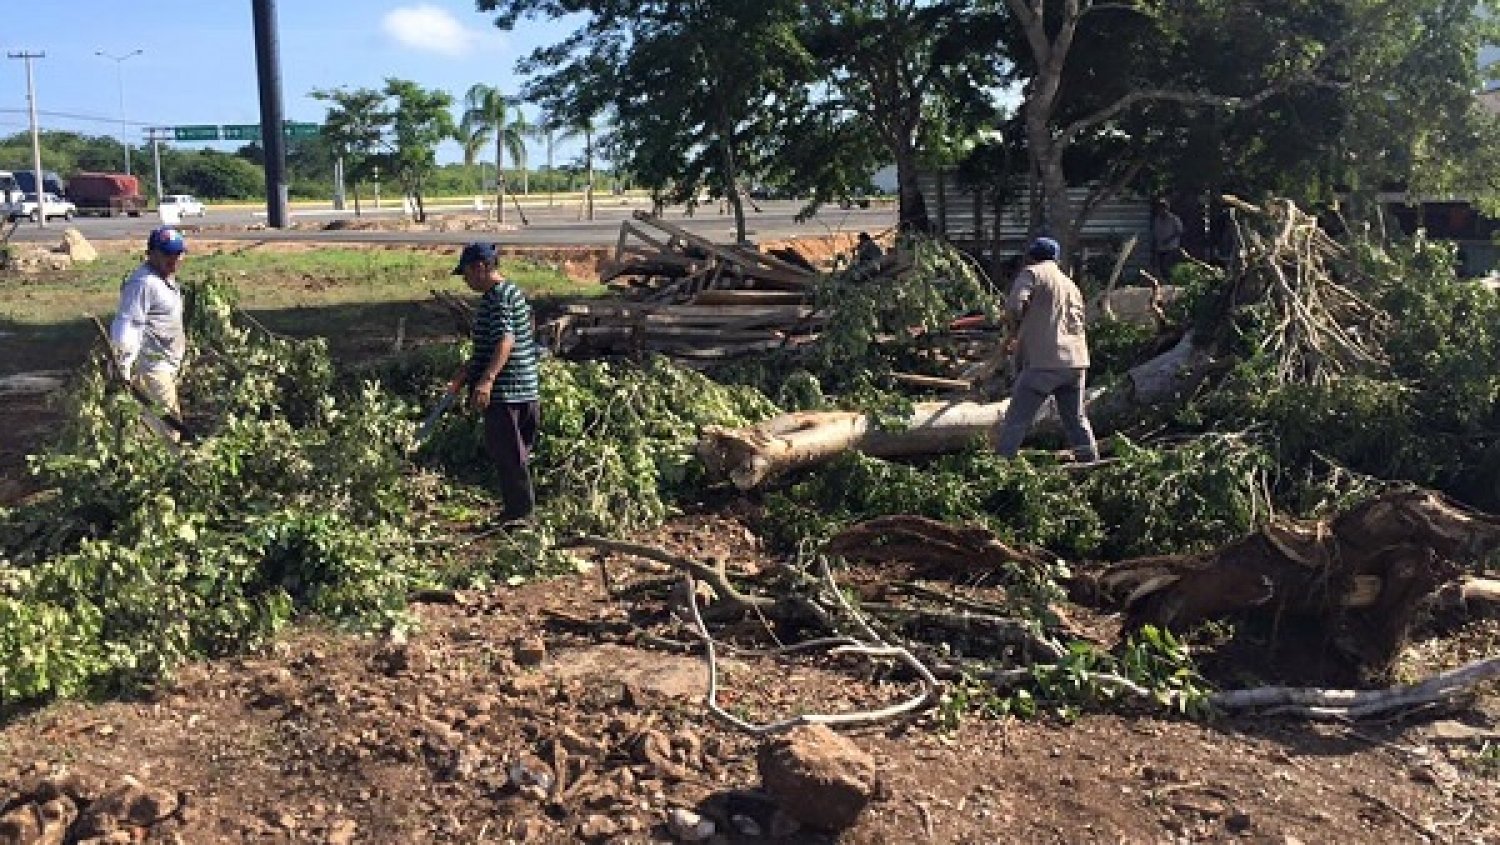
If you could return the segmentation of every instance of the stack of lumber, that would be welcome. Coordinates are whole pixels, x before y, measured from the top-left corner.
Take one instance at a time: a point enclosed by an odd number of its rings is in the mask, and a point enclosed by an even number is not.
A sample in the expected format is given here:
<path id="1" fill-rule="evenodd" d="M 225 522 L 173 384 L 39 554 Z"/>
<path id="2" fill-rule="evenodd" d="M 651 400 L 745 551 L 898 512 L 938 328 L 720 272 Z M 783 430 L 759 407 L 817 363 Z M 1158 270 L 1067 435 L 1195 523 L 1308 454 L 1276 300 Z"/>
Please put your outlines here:
<path id="1" fill-rule="evenodd" d="M 762 253 L 748 247 L 720 245 L 638 210 L 632 220 L 623 222 L 613 258 L 600 264 L 601 282 L 648 302 L 685 303 L 705 291 L 728 290 L 778 291 L 802 296 L 811 290 L 818 277 L 817 270 L 796 255 L 785 256 Z"/>
<path id="2" fill-rule="evenodd" d="M 548 326 L 544 334 L 556 354 L 573 357 L 616 354 L 639 355 L 647 352 L 665 354 L 686 363 L 706 363 L 794 346 L 812 339 L 823 321 L 811 306 L 795 303 L 716 302 L 689 304 L 655 304 L 614 301 L 577 302 L 563 306 L 562 316 Z"/>

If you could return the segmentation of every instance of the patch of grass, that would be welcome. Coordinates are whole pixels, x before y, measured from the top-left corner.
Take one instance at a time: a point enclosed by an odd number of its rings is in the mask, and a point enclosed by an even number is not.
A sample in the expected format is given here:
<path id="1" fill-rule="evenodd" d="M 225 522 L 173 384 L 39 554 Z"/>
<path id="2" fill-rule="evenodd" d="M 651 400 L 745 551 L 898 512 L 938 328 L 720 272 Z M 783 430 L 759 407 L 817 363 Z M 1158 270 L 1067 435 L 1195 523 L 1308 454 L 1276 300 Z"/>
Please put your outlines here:
<path id="1" fill-rule="evenodd" d="M 242 307 L 253 312 L 338 305 L 424 301 L 433 289 L 448 290 L 462 295 L 467 293 L 460 281 L 450 275 L 455 256 L 427 250 L 326 249 L 283 251 L 252 248 L 209 255 L 189 255 L 181 271 L 184 280 L 217 275 L 230 281 Z M 85 312 L 107 317 L 115 308 L 120 284 L 140 260 L 133 256 L 106 256 L 96 263 L 67 271 L 20 278 L 0 307 L 0 319 L 20 324 L 46 324 L 72 321 Z M 559 269 L 539 261 L 523 258 L 502 259 L 501 270 L 531 296 L 590 296 L 604 292 L 601 285 L 573 281 Z"/>
<path id="2" fill-rule="evenodd" d="M 274 331 L 298 337 L 325 336 L 336 360 L 388 353 L 400 323 L 409 344 L 452 335 L 452 322 L 437 310 L 412 307 L 430 299 L 433 289 L 471 297 L 461 280 L 451 275 L 457 250 L 320 248 L 279 250 L 254 246 L 211 254 L 190 254 L 180 272 L 185 281 L 215 276 L 229 281 L 241 307 Z M 7 292 L 0 305 L 0 373 L 77 367 L 95 342 L 95 331 L 81 315 L 93 313 L 108 323 L 116 309 L 121 281 L 139 264 L 139 255 L 104 255 L 98 262 L 57 272 L 5 278 Z M 549 263 L 527 258 L 502 258 L 501 270 L 536 302 L 547 298 L 593 296 L 606 292 L 601 284 L 574 281 Z"/>

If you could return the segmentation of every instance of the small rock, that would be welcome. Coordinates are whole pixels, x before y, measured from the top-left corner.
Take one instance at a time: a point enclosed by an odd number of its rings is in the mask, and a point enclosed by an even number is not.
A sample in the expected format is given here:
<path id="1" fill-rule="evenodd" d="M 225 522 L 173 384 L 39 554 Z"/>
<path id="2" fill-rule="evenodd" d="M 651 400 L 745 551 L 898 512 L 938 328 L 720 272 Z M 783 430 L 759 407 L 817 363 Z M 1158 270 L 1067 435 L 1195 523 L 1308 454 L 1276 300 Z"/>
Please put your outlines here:
<path id="1" fill-rule="evenodd" d="M 615 835 L 618 830 L 617 825 L 607 816 L 596 814 L 590 816 L 581 823 L 576 831 L 581 839 L 591 841 L 605 840 Z"/>
<path id="2" fill-rule="evenodd" d="M 358 823 L 349 819 L 341 819 L 331 824 L 326 835 L 326 845 L 350 845 L 354 841 Z"/>
<path id="3" fill-rule="evenodd" d="M 62 248 L 75 264 L 90 263 L 99 260 L 97 250 L 87 241 L 78 229 L 70 227 L 64 231 Z"/>
<path id="4" fill-rule="evenodd" d="M 1250 815 L 1242 811 L 1230 813 L 1225 820 L 1226 827 L 1230 832 L 1237 833 L 1243 833 L 1247 831 L 1252 827 L 1253 821 Z"/>
<path id="5" fill-rule="evenodd" d="M 667 814 L 668 829 L 675 838 L 684 842 L 699 842 L 706 841 L 716 833 L 716 826 L 713 821 L 685 808 L 674 807 Z"/>
<path id="6" fill-rule="evenodd" d="M 529 636 L 518 640 L 513 647 L 513 654 L 515 662 L 522 667 L 534 667 L 539 665 L 545 660 L 547 651 L 544 639 L 539 636 Z"/>
<path id="7" fill-rule="evenodd" d="M 511 762 L 507 768 L 510 783 L 519 788 L 534 786 L 545 792 L 551 789 L 554 779 L 554 774 L 548 764 L 534 755 L 525 754 Z"/>
<path id="8" fill-rule="evenodd" d="M 22 844 L 28 844 L 41 841 L 41 829 L 33 804 L 22 804 L 0 817 L 0 842 Z M 61 836 L 56 841 L 61 842 Z"/>
<path id="9" fill-rule="evenodd" d="M 852 824 L 877 791 L 876 765 L 873 757 L 823 724 L 796 728 L 764 744 L 758 752 L 757 763 L 763 787 L 785 812 L 806 826 L 829 831 L 843 830 Z"/>

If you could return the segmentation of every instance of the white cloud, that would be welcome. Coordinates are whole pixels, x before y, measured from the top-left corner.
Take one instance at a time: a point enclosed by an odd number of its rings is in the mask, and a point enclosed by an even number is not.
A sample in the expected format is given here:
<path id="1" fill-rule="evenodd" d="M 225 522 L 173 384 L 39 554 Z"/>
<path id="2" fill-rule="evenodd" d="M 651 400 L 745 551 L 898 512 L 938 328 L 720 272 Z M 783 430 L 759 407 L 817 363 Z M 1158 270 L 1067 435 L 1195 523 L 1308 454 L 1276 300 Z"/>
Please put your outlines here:
<path id="1" fill-rule="evenodd" d="M 393 9 L 384 16 L 382 24 L 386 34 L 399 44 L 412 49 L 454 57 L 463 57 L 483 46 L 497 44 L 502 36 L 492 28 L 488 18 L 477 16 L 469 23 L 463 23 L 447 10 L 433 5 L 424 4 Z"/>

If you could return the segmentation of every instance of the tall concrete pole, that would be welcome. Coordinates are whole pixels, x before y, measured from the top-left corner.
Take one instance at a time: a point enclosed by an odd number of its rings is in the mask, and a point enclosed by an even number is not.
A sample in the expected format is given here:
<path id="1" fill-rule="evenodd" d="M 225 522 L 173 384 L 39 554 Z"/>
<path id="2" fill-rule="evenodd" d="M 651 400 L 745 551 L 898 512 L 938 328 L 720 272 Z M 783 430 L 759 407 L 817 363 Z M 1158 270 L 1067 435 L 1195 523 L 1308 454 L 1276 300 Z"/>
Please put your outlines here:
<path id="1" fill-rule="evenodd" d="M 286 172 L 280 64 L 274 0 L 253 0 L 253 13 L 260 100 L 260 109 L 267 197 L 267 223 L 271 228 L 284 228 L 288 222 L 288 186 Z"/>
<path id="2" fill-rule="evenodd" d="M 155 187 L 158 209 L 160 208 L 163 196 L 163 185 L 161 172 L 160 151 L 160 142 L 165 129 L 152 128 L 150 132 L 150 141 L 152 148 Z"/>
<path id="3" fill-rule="evenodd" d="M 24 60 L 26 69 L 28 98 L 32 141 L 34 186 L 37 205 L 37 222 L 39 228 L 46 228 L 45 187 L 41 161 L 38 119 L 32 59 L 45 58 L 45 52 L 34 53 L 24 51 L 7 53 L 10 58 Z"/>

